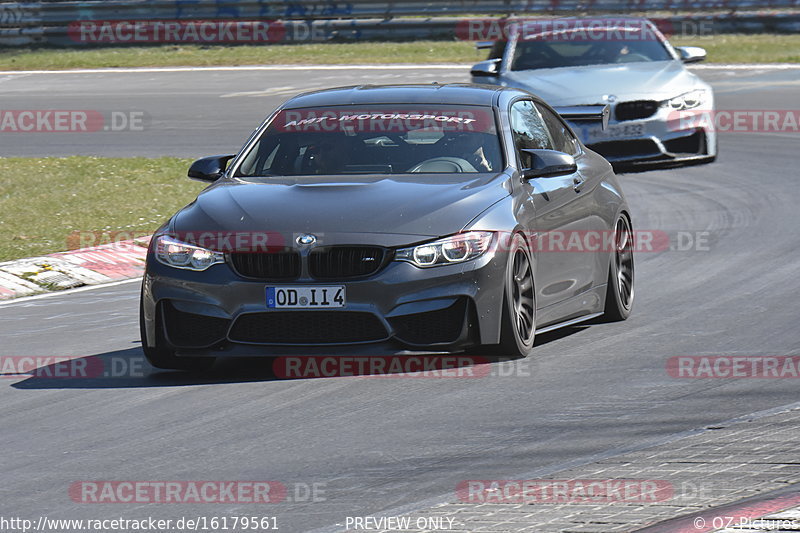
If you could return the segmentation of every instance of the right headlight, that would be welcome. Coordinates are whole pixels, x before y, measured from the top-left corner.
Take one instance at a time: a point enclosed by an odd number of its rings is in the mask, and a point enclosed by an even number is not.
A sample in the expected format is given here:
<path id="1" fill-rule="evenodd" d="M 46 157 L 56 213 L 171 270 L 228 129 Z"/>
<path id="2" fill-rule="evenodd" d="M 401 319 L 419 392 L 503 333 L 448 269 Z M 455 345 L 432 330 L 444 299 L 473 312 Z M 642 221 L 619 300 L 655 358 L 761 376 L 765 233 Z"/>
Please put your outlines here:
<path id="1" fill-rule="evenodd" d="M 203 271 L 215 264 L 224 262 L 225 258 L 223 253 L 215 251 L 180 241 L 168 235 L 162 235 L 155 238 L 154 251 L 155 258 L 162 264 L 176 268 L 198 271 Z"/>
<path id="2" fill-rule="evenodd" d="M 707 91 L 704 89 L 697 89 L 678 96 L 667 101 L 667 106 L 674 110 L 683 110 L 696 108 L 704 104 L 706 100 Z"/>
<path id="3" fill-rule="evenodd" d="M 396 250 L 395 260 L 410 262 L 418 267 L 424 268 L 448 264 L 461 263 L 475 259 L 481 256 L 490 248 L 494 233 L 485 231 L 472 231 L 462 233 L 417 246 Z"/>

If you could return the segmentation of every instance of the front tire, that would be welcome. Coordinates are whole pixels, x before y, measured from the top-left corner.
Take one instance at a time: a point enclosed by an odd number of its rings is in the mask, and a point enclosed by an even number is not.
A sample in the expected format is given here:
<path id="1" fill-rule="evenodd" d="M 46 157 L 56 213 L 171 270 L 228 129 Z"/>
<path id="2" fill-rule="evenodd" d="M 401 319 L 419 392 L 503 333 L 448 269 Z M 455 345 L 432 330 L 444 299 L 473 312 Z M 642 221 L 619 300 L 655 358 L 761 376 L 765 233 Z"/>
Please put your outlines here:
<path id="1" fill-rule="evenodd" d="M 199 373 L 209 370 L 213 365 L 215 361 L 215 357 L 180 357 L 176 356 L 175 352 L 168 344 L 164 335 L 162 326 L 157 313 L 156 320 L 156 342 L 154 347 L 148 346 L 147 341 L 143 309 L 143 305 L 140 301 L 140 332 L 142 348 L 146 359 L 152 366 L 159 369 L 176 370 L 180 370 Z"/>
<path id="2" fill-rule="evenodd" d="M 614 248 L 612 252 L 610 261 L 604 315 L 605 320 L 610 322 L 625 320 L 630 316 L 634 299 L 634 267 L 633 250 L 634 244 L 632 227 L 626 214 L 621 214 L 617 220 L 614 230 Z"/>
<path id="3" fill-rule="evenodd" d="M 535 335 L 535 292 L 533 272 L 533 264 L 527 244 L 521 235 L 517 234 L 513 238 L 509 251 L 509 256 L 506 272 L 503 312 L 501 326 L 501 341 L 499 347 L 500 355 L 509 355 L 516 358 L 525 358 L 532 352 Z"/>

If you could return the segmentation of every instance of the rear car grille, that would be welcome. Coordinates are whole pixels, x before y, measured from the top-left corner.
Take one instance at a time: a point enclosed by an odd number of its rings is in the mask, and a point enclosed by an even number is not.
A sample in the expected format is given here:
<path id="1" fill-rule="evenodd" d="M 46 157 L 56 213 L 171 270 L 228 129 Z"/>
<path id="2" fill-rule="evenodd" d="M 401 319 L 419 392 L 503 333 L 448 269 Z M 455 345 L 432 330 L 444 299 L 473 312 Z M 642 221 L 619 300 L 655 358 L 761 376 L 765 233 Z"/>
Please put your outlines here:
<path id="1" fill-rule="evenodd" d="M 340 279 L 369 276 L 381 269 L 385 262 L 387 255 L 386 249 L 378 247 L 359 247 L 337 246 L 326 248 L 320 248 L 313 250 L 309 256 L 309 271 L 311 276 L 318 279 Z"/>
<path id="2" fill-rule="evenodd" d="M 396 338 L 402 342 L 417 345 L 427 345 L 453 343 L 460 337 L 466 320 L 467 302 L 466 298 L 460 298 L 454 304 L 444 309 L 396 317 L 389 320 L 395 332 Z"/>
<path id="3" fill-rule="evenodd" d="M 301 270 L 300 254 L 295 251 L 285 250 L 280 252 L 268 253 L 230 253 L 231 264 L 237 273 L 244 277 L 271 280 L 289 280 L 299 278 Z"/>
<path id="4" fill-rule="evenodd" d="M 655 114 L 659 107 L 659 102 L 648 100 L 639 100 L 641 101 L 622 102 L 617 104 L 615 108 L 615 118 L 619 121 L 642 119 L 648 118 Z"/>
<path id="5" fill-rule="evenodd" d="M 173 306 L 169 301 L 163 301 L 162 310 L 167 338 L 171 344 L 177 347 L 196 348 L 208 347 L 224 340 L 230 323 L 228 319 L 213 317 L 180 311 Z"/>
<path id="6" fill-rule="evenodd" d="M 245 314 L 236 319 L 228 338 L 234 342 L 262 344 L 338 344 L 381 341 L 387 337 L 387 332 L 381 321 L 374 314 L 363 312 L 337 311 L 282 311 Z"/>

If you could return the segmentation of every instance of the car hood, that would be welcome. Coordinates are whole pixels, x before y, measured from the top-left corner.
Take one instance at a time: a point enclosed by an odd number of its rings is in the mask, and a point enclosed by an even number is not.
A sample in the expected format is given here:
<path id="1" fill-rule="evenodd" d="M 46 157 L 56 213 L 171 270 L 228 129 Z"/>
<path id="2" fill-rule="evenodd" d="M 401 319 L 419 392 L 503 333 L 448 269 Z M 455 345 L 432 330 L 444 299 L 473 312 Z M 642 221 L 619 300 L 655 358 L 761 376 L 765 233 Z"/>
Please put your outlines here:
<path id="1" fill-rule="evenodd" d="M 354 235 L 362 235 L 358 242 L 366 244 L 400 245 L 458 232 L 471 220 L 490 206 L 508 195 L 505 175 L 477 175 L 473 180 L 438 175 L 427 175 L 299 177 L 262 178 L 253 180 L 225 179 L 202 192 L 195 201 L 176 214 L 169 226 L 170 231 L 182 233 L 209 231 L 242 232 L 276 232 L 288 239 L 299 233 L 323 234 L 326 244 L 346 243 Z"/>
<path id="2" fill-rule="evenodd" d="M 600 65 L 505 72 L 501 78 L 507 85 L 525 89 L 544 99 L 549 105 L 558 106 L 608 103 L 603 100 L 604 95 L 616 95 L 616 101 L 625 101 L 645 99 L 663 101 L 705 85 L 697 76 L 687 70 L 680 61 L 661 61 L 606 65 Z"/>

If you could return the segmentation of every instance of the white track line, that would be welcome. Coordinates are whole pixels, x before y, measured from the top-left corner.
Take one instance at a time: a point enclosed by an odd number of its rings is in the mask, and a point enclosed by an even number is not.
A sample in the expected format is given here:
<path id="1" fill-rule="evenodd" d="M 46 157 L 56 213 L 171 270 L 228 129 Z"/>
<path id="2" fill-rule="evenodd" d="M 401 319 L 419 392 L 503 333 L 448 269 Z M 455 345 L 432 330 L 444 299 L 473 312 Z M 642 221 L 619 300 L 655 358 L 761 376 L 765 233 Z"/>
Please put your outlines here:
<path id="1" fill-rule="evenodd" d="M 800 69 L 800 64 L 790 64 L 724 64 L 692 65 L 687 68 L 695 70 L 793 70 Z"/>
<path id="2" fill-rule="evenodd" d="M 36 70 L 0 71 L 0 75 L 26 75 L 49 74 L 55 75 L 135 73 L 170 73 L 193 72 L 218 72 L 297 71 L 371 70 L 461 70 L 469 68 L 472 64 L 380 64 L 368 65 L 361 64 L 357 65 L 270 65 L 236 66 L 184 67 L 167 67 L 115 68 L 63 70 Z M 691 65 L 689 69 L 706 70 L 791 70 L 800 69 L 800 64 L 738 64 L 722 65 L 711 64 L 709 65 Z"/>
<path id="3" fill-rule="evenodd" d="M 66 296 L 78 293 L 107 288 L 136 282 L 141 283 L 141 277 L 124 280 L 87 286 L 60 291 L 51 292 L 24 297 L 14 298 L 0 301 L 0 308 L 15 304 L 24 303 L 34 300 L 42 299 L 59 296 Z"/>
<path id="4" fill-rule="evenodd" d="M 377 64 L 373 65 L 269 65 L 235 66 L 185 67 L 157 67 L 127 68 L 86 69 L 66 70 L 42 70 L 20 71 L 0 71 L 0 75 L 27 74 L 96 74 L 119 73 L 163 73 L 202 72 L 209 71 L 213 72 L 262 71 L 284 71 L 288 70 L 301 71 L 360 70 L 439 70 L 443 69 L 454 70 L 468 69 L 472 64 L 427 64 L 423 65 L 405 64 Z"/>

